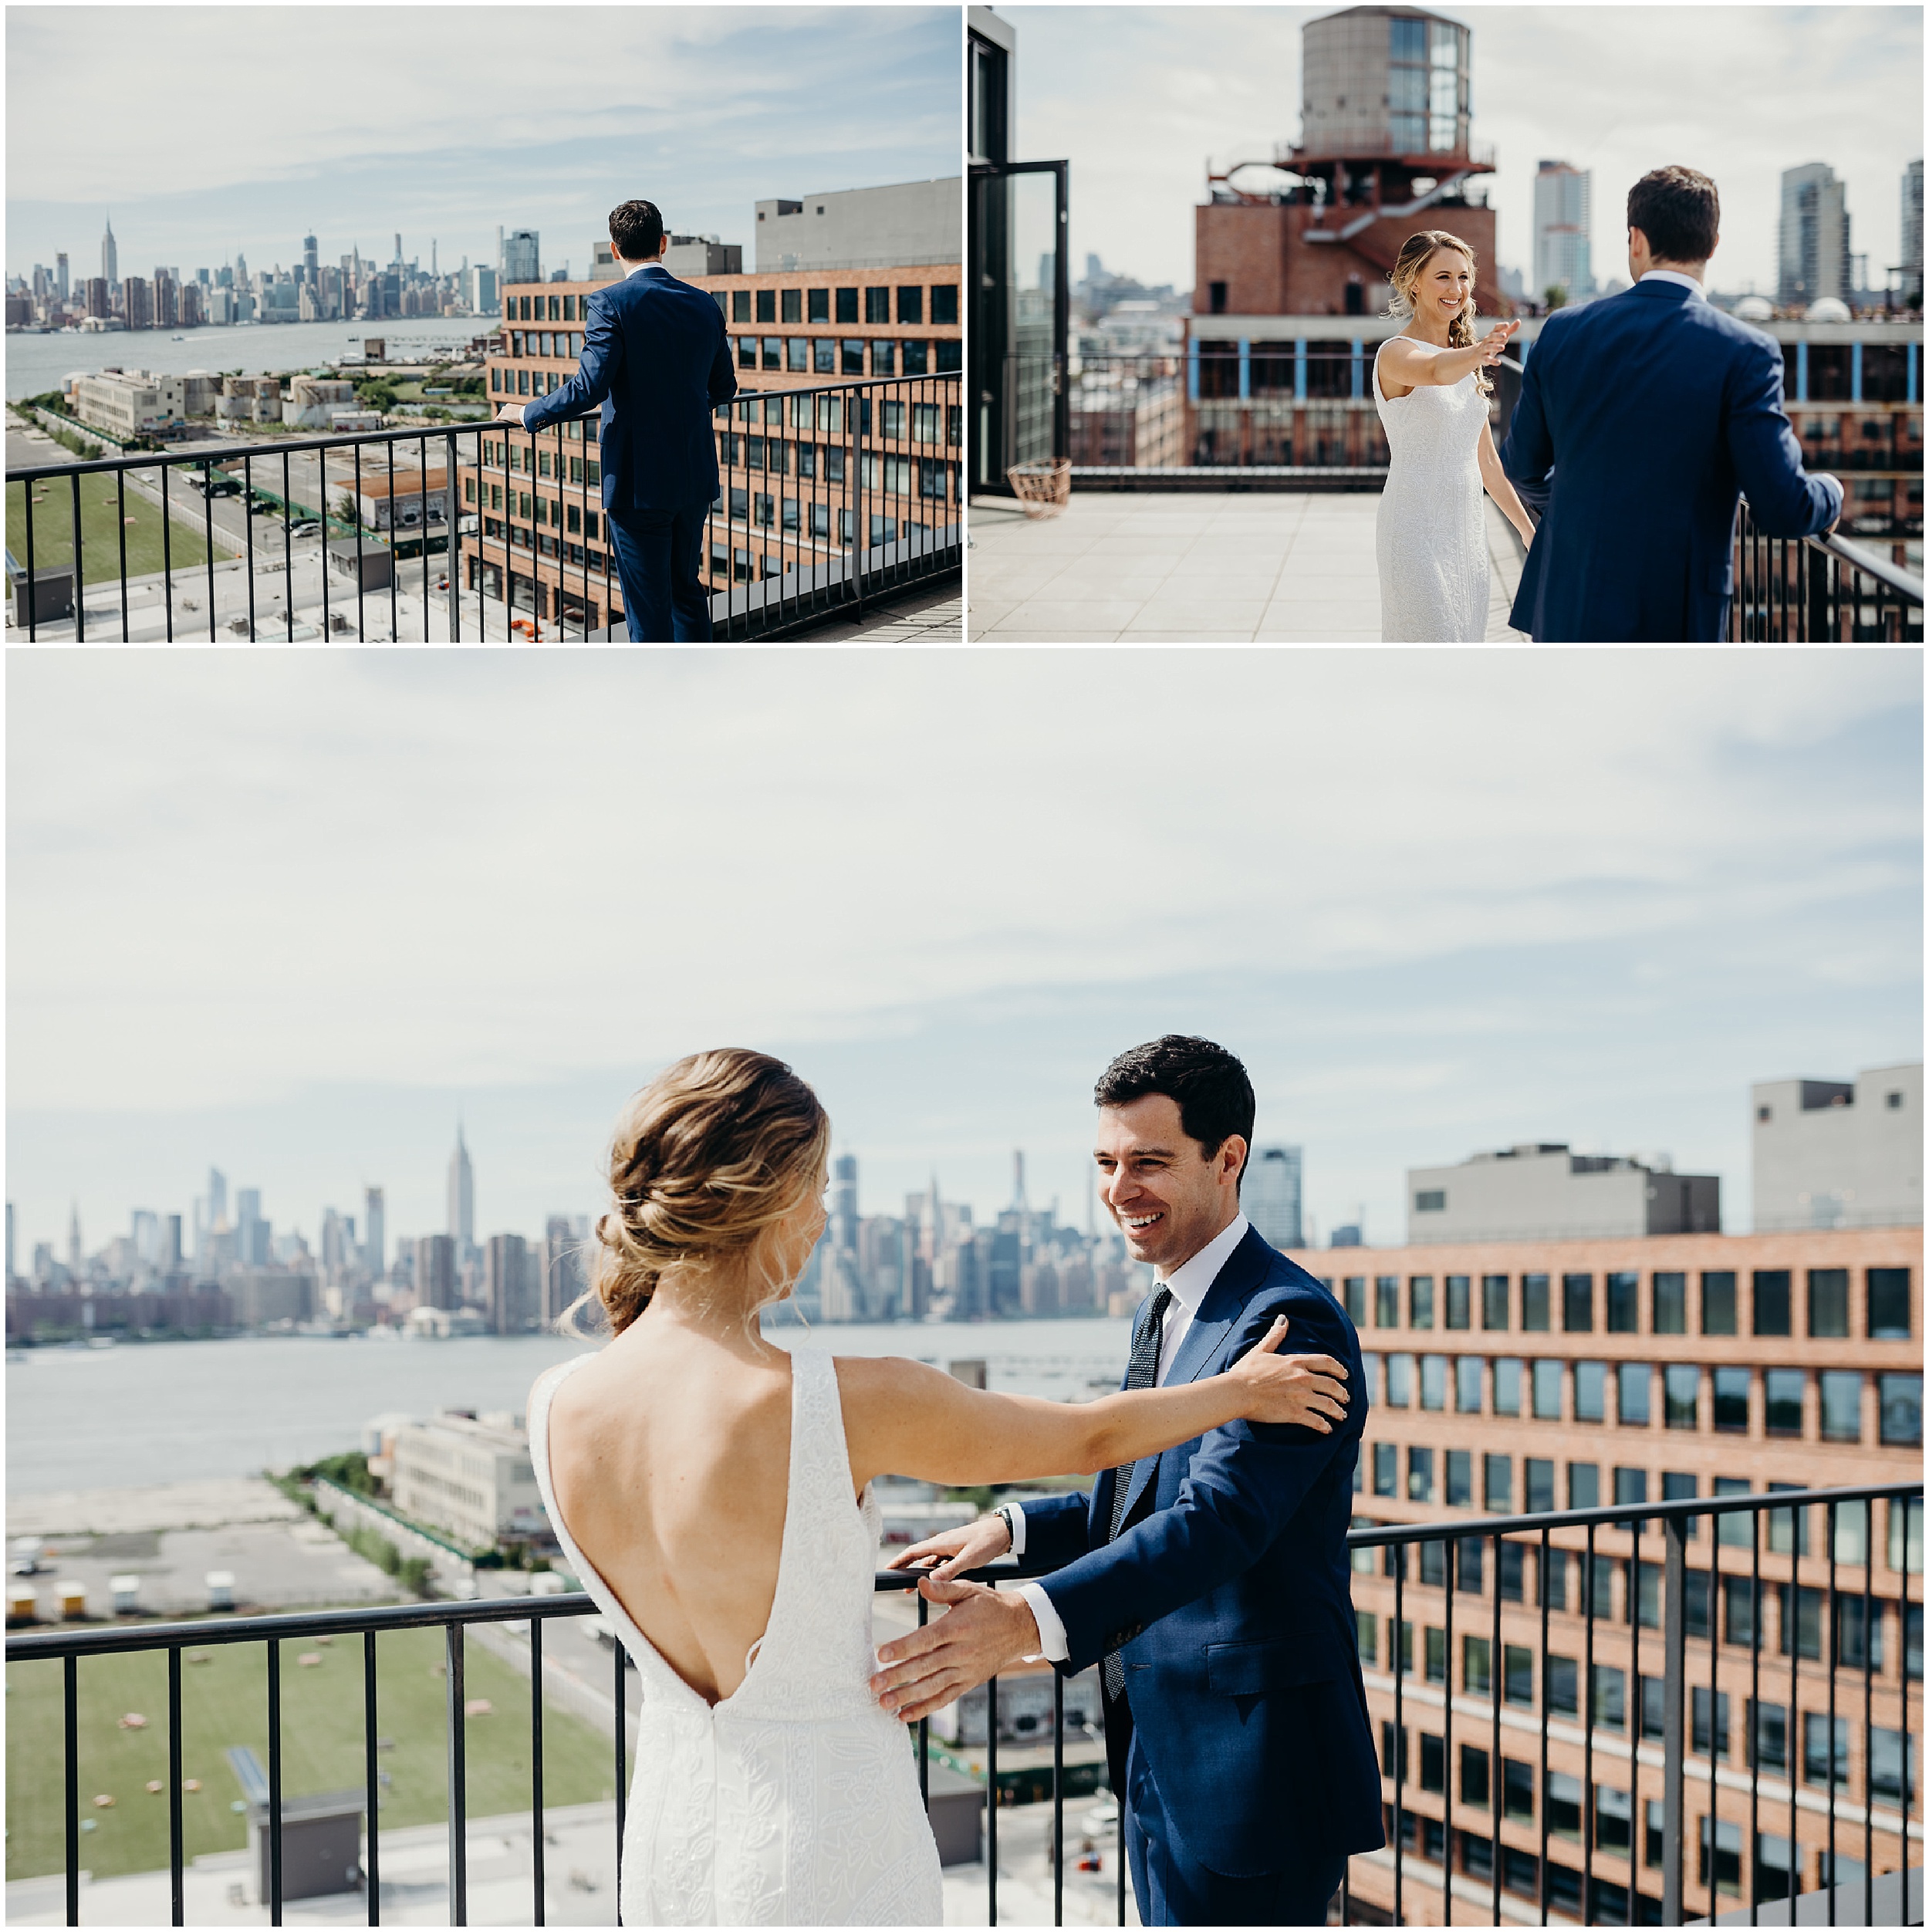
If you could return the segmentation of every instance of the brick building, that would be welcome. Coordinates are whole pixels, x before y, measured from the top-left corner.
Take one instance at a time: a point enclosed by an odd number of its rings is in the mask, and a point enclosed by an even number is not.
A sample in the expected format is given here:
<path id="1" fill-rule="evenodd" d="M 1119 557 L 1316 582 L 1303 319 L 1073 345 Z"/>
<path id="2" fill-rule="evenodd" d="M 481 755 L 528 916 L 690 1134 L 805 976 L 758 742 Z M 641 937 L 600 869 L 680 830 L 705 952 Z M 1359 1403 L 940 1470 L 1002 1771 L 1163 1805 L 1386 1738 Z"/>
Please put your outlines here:
<path id="1" fill-rule="evenodd" d="M 840 559 L 860 542 L 873 548 L 959 519 L 961 450 L 960 266 L 954 262 L 855 269 L 804 269 L 690 277 L 718 301 L 737 364 L 739 397 L 716 421 L 721 488 L 707 542 L 708 580 L 713 591 Z M 461 473 L 465 589 L 508 601 L 526 616 L 597 627 L 620 621 L 620 591 L 603 532 L 595 418 L 532 437 L 510 430 L 481 439 L 482 463 Z M 561 386 L 577 369 L 585 304 L 600 280 L 505 286 L 501 344 L 488 358 L 488 393 L 492 403 L 536 396 Z"/>
<path id="2" fill-rule="evenodd" d="M 1431 1522 L 1682 1497 L 1921 1479 L 1921 1229 L 1911 1227 L 1489 1242 L 1333 1251 L 1309 1258 L 1360 1329 L 1372 1407 L 1358 1476 L 1357 1522 Z M 1497 1572 L 1492 1542 L 1461 1544 L 1450 1596 L 1444 1545 L 1408 1552 L 1395 1635 L 1395 1550 L 1356 1552 L 1353 1593 L 1374 1734 L 1387 1772 L 1394 1766 L 1393 1647 L 1404 1655 L 1404 1910 L 1407 1923 L 1441 1923 L 1443 1861 L 1449 1863 L 1461 1923 L 1491 1923 L 1494 1802 L 1501 1802 L 1504 1915 L 1537 1923 L 1544 1827 L 1552 1911 L 1580 1919 L 1586 1757 L 1580 1684 L 1590 1654 L 1594 1885 L 1587 1923 L 1660 1922 L 1662 1537 L 1654 1526 L 1638 1542 L 1626 1530 L 1596 1530 L 1591 1630 L 1586 1531 L 1552 1532 L 1544 1567 L 1537 1535 L 1506 1545 Z M 1759 1688 L 1753 1684 L 1751 1518 L 1700 1522 L 1688 1543 L 1688 1743 L 1684 1898 L 1691 1914 L 1726 1910 L 1748 1895 L 1742 1860 L 1752 1854 L 1760 1896 L 1815 1889 L 1825 1878 L 1830 1673 L 1824 1662 L 1829 1549 L 1824 1511 L 1762 1516 Z M 1842 1611 L 1836 1697 L 1839 1876 L 1860 1876 L 1864 1805 L 1873 1817 L 1877 1871 L 1917 1861 L 1919 1839 L 1900 1837 L 1921 1743 L 1921 1518 L 1887 1505 L 1839 1511 L 1834 1553 Z M 1385 1924 L 1391 1910 L 1394 1785 L 1386 1781 L 1389 1850 L 1351 1861 L 1353 1921 Z M 1748 1847 L 1751 1728 L 1758 1730 L 1762 1775 L 1753 1851 Z M 1863 1725 L 1863 1647 L 1875 1652 L 1869 1728 Z M 1501 1688 L 1502 1765 L 1492 1763 L 1495 1685 Z M 1871 1630 L 1861 1625 L 1865 1578 L 1877 1603 Z M 1492 1654 L 1497 1592 L 1502 1655 Z"/>

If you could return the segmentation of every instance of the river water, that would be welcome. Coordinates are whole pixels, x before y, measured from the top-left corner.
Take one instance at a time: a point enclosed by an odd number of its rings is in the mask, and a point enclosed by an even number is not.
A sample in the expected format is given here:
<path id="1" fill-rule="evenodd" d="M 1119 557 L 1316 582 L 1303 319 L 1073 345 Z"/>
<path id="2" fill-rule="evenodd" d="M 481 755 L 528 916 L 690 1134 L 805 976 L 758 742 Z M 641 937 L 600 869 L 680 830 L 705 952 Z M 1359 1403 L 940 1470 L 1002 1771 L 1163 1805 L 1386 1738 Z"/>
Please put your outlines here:
<path id="1" fill-rule="evenodd" d="M 536 1375 L 580 1346 L 554 1336 L 387 1339 L 267 1337 L 22 1351 L 8 1356 L 6 1370 L 7 1491 L 9 1496 L 248 1475 L 357 1447 L 363 1424 L 384 1414 L 427 1415 L 444 1407 L 521 1410 Z M 956 1359 L 984 1359 L 992 1389 L 1062 1400 L 1083 1398 L 1118 1384 L 1130 1348 L 1128 1319 L 1092 1319 L 943 1325 L 854 1325 L 771 1331 L 785 1347 L 824 1346 L 844 1354 L 904 1354 L 947 1367 Z"/>
<path id="2" fill-rule="evenodd" d="M 95 333 L 10 334 L 5 338 L 5 395 L 8 400 L 52 390 L 69 374 L 96 373 L 110 365 L 177 375 L 193 371 L 257 373 L 312 369 L 351 353 L 359 355 L 367 337 L 384 340 L 389 361 L 406 361 L 435 347 L 457 353 L 494 326 L 493 318 L 441 317 L 358 323 L 328 323 L 200 327 L 180 332 L 181 340 L 166 330 Z"/>

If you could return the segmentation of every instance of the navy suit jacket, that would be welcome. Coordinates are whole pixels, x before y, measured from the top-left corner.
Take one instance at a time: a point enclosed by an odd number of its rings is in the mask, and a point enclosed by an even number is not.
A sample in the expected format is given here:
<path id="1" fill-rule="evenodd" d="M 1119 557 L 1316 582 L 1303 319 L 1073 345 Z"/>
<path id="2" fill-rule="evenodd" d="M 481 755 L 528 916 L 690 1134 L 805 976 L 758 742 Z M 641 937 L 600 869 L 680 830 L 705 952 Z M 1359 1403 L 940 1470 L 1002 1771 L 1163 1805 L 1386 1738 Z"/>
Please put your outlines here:
<path id="1" fill-rule="evenodd" d="M 1027 1505 L 1024 1572 L 1040 1575 L 1069 1640 L 1068 1674 L 1120 1647 L 1133 1731 L 1171 1829 L 1194 1860 L 1226 1876 L 1252 1876 L 1312 1866 L 1383 1844 L 1381 1785 L 1360 1668 L 1345 1538 L 1352 1510 L 1353 1473 L 1368 1406 L 1356 1335 L 1343 1308 L 1319 1282 L 1250 1230 L 1222 1266 L 1182 1340 L 1167 1384 L 1223 1370 L 1263 1336 L 1278 1312 L 1289 1316 L 1288 1352 L 1328 1353 L 1346 1366 L 1350 1397 L 1346 1420 L 1327 1436 L 1306 1427 L 1235 1423 L 1134 1465 L 1127 1516 L 1150 1489 L 1151 1511 L 1107 1544 L 1116 1472 L 1103 1472 L 1090 1491 Z"/>
<path id="2" fill-rule="evenodd" d="M 601 406 L 601 487 L 603 506 L 614 511 L 682 511 L 714 501 L 719 487 L 712 409 L 735 396 L 737 384 L 721 312 L 715 298 L 653 265 L 593 293 L 586 301 L 584 347 L 578 373 L 559 388 L 525 407 L 524 426 L 538 430 Z"/>
<path id="3" fill-rule="evenodd" d="M 1737 500 L 1745 490 L 1755 523 L 1768 534 L 1799 537 L 1822 532 L 1841 512 L 1839 489 L 1807 475 L 1782 404 L 1782 357 L 1775 341 L 1677 284 L 1645 279 L 1623 293 L 1552 315 L 1532 349 L 1501 461 L 1525 499 L 1544 510 L 1523 567 L 1511 623 L 1539 641 L 1721 641 L 1727 632 Z"/>

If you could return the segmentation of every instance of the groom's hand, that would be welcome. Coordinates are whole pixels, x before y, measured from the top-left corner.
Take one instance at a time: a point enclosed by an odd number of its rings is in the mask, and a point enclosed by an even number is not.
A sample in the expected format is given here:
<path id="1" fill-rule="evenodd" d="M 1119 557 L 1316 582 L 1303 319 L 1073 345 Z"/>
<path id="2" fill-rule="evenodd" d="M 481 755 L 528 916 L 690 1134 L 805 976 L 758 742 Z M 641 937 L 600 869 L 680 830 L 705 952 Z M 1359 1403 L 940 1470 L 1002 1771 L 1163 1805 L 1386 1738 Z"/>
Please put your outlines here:
<path id="1" fill-rule="evenodd" d="M 883 1709 L 908 1724 L 927 1717 L 1013 1663 L 1039 1653 L 1040 1640 L 1035 1618 L 1024 1598 L 969 1582 L 921 1579 L 919 1590 L 930 1602 L 951 1606 L 935 1621 L 880 1648 L 880 1669 L 869 1682 Z"/>
<path id="2" fill-rule="evenodd" d="M 505 403 L 500 406 L 499 412 L 495 421 L 519 426 L 522 424 L 525 405 L 520 403 Z"/>
<path id="3" fill-rule="evenodd" d="M 931 1575 L 941 1580 L 949 1580 L 961 1571 L 982 1566 L 1006 1554 L 1010 1547 L 1010 1533 L 1004 1518 L 995 1514 L 925 1539 L 894 1554 L 887 1567 L 894 1569 L 931 1563 Z"/>

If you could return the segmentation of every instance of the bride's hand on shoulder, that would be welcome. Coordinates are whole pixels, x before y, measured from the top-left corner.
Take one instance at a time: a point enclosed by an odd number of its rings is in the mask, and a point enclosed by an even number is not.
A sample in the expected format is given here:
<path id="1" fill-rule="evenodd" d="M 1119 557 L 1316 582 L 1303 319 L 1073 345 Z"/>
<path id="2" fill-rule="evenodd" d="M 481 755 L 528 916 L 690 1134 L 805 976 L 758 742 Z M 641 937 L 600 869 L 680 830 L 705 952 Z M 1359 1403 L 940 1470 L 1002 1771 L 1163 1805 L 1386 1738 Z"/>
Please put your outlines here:
<path id="1" fill-rule="evenodd" d="M 1343 1364 L 1327 1355 L 1281 1355 L 1277 1353 L 1289 1332 L 1289 1318 L 1281 1314 L 1266 1335 L 1225 1373 L 1242 1384 L 1242 1414 L 1248 1420 L 1306 1427 L 1321 1433 L 1331 1433 L 1332 1423 L 1345 1420 L 1348 1372 Z"/>

